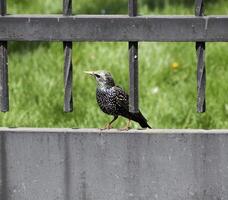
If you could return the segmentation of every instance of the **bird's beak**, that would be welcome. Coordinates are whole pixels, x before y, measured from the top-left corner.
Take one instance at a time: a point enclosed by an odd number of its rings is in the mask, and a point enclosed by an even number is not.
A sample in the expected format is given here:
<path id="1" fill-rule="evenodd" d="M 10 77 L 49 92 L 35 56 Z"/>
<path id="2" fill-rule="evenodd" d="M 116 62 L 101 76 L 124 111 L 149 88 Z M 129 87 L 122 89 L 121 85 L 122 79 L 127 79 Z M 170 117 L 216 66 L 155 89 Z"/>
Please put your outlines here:
<path id="1" fill-rule="evenodd" d="M 94 76 L 94 71 L 85 71 L 83 72 L 92 76 Z"/>

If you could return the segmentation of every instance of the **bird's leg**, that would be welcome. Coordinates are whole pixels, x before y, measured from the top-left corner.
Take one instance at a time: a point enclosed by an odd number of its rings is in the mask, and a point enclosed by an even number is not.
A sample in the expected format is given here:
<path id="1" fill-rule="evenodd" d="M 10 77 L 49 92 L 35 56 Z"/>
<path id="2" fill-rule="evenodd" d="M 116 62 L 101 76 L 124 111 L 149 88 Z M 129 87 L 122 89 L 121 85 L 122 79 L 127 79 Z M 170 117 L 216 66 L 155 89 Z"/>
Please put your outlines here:
<path id="1" fill-rule="evenodd" d="M 127 125 L 127 127 L 125 128 L 130 129 L 131 125 L 130 127 L 131 123 L 131 120 L 129 118 Z"/>
<path id="2" fill-rule="evenodd" d="M 130 129 L 131 120 L 129 118 L 128 121 L 127 125 L 123 128 L 119 129 L 122 131 L 126 131 Z"/>
<path id="3" fill-rule="evenodd" d="M 118 114 L 117 116 L 114 116 L 114 117 L 111 122 L 110 122 L 106 125 L 105 126 L 103 129 L 100 130 L 109 129 L 113 128 L 112 127 L 111 124 L 118 118 Z"/>

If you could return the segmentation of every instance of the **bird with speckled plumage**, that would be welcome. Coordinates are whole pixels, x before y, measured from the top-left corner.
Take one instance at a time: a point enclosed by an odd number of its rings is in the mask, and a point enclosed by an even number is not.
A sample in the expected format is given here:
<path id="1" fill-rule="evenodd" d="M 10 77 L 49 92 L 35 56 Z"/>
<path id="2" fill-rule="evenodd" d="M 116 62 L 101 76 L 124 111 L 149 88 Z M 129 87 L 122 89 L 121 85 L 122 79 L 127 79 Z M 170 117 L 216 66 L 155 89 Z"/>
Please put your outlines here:
<path id="1" fill-rule="evenodd" d="M 113 120 L 106 125 L 105 128 L 109 129 L 111 128 L 111 124 L 120 116 L 130 119 L 129 120 L 126 128 L 129 129 L 130 124 L 130 120 L 132 120 L 139 123 L 142 128 L 151 128 L 148 124 L 146 119 L 142 114 L 140 111 L 137 113 L 133 113 L 129 112 L 129 95 L 120 87 L 115 85 L 114 79 L 113 79 L 111 74 L 109 72 L 103 71 L 85 71 L 85 73 L 86 73 L 94 77 L 95 77 L 97 84 L 96 92 L 96 96 L 97 102 L 101 110 L 105 113 L 114 117 Z"/>

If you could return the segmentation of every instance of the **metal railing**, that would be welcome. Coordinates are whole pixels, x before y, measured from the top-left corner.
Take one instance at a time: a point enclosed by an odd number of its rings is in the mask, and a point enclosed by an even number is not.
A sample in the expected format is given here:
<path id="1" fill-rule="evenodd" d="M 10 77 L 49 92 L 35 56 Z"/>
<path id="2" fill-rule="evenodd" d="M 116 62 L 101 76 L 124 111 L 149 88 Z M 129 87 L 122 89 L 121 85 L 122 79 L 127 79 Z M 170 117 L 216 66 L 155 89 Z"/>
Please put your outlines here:
<path id="1" fill-rule="evenodd" d="M 128 0 L 128 7 L 129 11 L 128 15 L 76 15 L 72 16 L 72 0 L 63 0 L 63 15 L 6 15 L 6 0 L 0 0 L 0 94 L 0 108 L 3 113 L 9 110 L 8 76 L 7 49 L 7 41 L 62 41 L 64 46 L 64 53 L 65 57 L 64 66 L 64 87 L 65 85 L 64 111 L 69 112 L 73 110 L 72 85 L 72 41 L 124 41 L 129 43 L 129 63 L 130 95 L 129 100 L 130 104 L 129 108 L 131 112 L 138 112 L 138 42 L 142 41 L 177 42 L 196 42 L 197 64 L 197 112 L 204 112 L 206 108 L 205 99 L 205 87 L 206 83 L 205 62 L 205 42 L 217 42 L 228 41 L 228 16 L 203 16 L 203 0 L 195 0 L 195 16 L 137 16 L 137 0 Z"/>

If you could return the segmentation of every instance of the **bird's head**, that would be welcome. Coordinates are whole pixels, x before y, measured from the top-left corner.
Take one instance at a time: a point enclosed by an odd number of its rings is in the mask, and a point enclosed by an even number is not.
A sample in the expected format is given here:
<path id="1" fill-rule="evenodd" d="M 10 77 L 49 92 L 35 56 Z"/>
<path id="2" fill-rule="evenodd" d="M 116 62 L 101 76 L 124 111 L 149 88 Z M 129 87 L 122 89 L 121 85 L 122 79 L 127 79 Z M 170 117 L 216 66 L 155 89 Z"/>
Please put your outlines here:
<path id="1" fill-rule="evenodd" d="M 94 77 L 95 77 L 98 87 L 110 88 L 111 87 L 115 86 L 115 83 L 113 79 L 111 74 L 108 72 L 101 70 L 103 71 L 85 71 L 85 73 L 86 73 Z"/>

